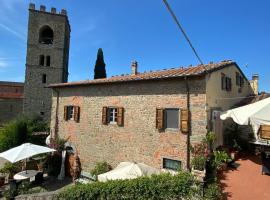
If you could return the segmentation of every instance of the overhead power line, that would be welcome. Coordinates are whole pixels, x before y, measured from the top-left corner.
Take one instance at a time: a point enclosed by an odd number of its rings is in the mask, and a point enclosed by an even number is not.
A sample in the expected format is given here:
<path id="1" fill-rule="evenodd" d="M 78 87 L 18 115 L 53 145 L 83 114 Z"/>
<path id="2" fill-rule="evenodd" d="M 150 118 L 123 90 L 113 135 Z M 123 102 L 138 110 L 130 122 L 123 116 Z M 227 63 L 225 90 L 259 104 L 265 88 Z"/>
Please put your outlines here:
<path id="1" fill-rule="evenodd" d="M 197 52 L 191 42 L 184 30 L 177 18 L 171 8 L 167 1 L 168 0 L 163 0 L 164 3 L 168 10 L 172 16 L 177 25 L 187 41 L 189 45 L 194 53 L 196 57 L 200 63 L 201 64 L 203 65 L 203 63 Z"/>

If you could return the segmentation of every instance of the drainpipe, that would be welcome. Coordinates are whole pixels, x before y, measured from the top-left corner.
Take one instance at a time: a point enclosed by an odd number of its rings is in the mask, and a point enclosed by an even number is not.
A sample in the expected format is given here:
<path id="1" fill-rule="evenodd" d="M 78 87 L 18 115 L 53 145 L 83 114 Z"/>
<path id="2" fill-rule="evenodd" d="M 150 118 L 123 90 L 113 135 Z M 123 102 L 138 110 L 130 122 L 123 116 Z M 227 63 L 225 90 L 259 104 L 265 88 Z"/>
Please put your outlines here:
<path id="1" fill-rule="evenodd" d="M 189 77 L 185 76 L 186 89 L 187 101 L 187 105 L 186 105 L 188 113 L 188 125 L 187 142 L 187 168 L 190 172 L 191 169 L 190 164 L 190 147 L 191 141 L 190 143 L 191 127 L 191 120 L 190 103 L 190 94 L 188 78 Z"/>
<path id="2" fill-rule="evenodd" d="M 59 124 L 58 114 L 59 112 L 59 91 L 55 89 L 52 90 L 55 91 L 57 95 L 56 107 L 55 112 L 55 118 L 54 133 L 52 138 L 53 144 L 54 146 L 55 144 L 55 142 L 58 136 Z"/>

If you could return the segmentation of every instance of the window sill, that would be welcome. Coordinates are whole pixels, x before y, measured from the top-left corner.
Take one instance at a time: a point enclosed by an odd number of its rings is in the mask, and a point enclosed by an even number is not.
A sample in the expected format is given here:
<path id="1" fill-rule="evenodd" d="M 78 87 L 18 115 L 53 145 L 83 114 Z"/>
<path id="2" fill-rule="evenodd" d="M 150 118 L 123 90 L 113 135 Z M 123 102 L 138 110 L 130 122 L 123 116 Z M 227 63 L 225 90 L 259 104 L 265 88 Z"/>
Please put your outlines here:
<path id="1" fill-rule="evenodd" d="M 167 128 L 166 127 L 165 132 L 172 132 L 179 133 L 181 131 L 177 128 Z"/>

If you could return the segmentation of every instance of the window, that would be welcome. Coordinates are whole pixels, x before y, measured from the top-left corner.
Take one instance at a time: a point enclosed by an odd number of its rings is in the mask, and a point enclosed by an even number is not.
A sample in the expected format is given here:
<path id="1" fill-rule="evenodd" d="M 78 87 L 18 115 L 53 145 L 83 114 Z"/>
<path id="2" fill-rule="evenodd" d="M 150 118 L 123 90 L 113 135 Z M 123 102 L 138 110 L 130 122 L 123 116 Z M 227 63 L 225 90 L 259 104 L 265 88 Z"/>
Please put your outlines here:
<path id="1" fill-rule="evenodd" d="M 44 55 L 40 55 L 39 61 L 39 65 L 42 66 L 44 65 L 44 58 L 45 60 Z"/>
<path id="2" fill-rule="evenodd" d="M 221 76 L 221 88 L 222 90 L 231 91 L 232 86 L 231 79 L 231 78 L 224 76 L 226 75 L 222 73 Z"/>
<path id="3" fill-rule="evenodd" d="M 43 84 L 47 82 L 47 78 L 46 74 L 43 74 L 42 77 L 42 82 Z"/>
<path id="4" fill-rule="evenodd" d="M 236 85 L 242 87 L 244 84 L 244 79 L 237 71 L 236 73 Z"/>
<path id="5" fill-rule="evenodd" d="M 114 108 L 112 107 L 108 109 L 108 122 L 112 124 L 116 124 L 117 122 L 117 108 Z"/>
<path id="6" fill-rule="evenodd" d="M 221 86 L 222 90 L 226 90 L 226 78 L 225 74 L 222 74 L 221 77 Z"/>
<path id="7" fill-rule="evenodd" d="M 123 126 L 124 124 L 124 108 L 122 107 L 103 107 L 102 110 L 102 124 L 107 125 L 108 123 L 111 124 L 117 124 L 119 126 Z"/>
<path id="8" fill-rule="evenodd" d="M 50 66 L 50 56 L 46 56 L 46 66 Z"/>
<path id="9" fill-rule="evenodd" d="M 163 158 L 163 168 L 172 170 L 176 170 L 176 171 L 180 169 L 181 169 L 181 161 L 169 159 L 167 158 Z"/>
<path id="10" fill-rule="evenodd" d="M 44 44 L 51 44 L 53 43 L 53 39 L 54 35 L 53 31 L 49 26 L 45 26 L 40 29 L 39 38 L 39 43 Z"/>
<path id="11" fill-rule="evenodd" d="M 180 127 L 181 124 L 181 129 L 180 129 L 182 133 L 187 133 L 189 130 L 189 111 L 183 107 L 179 113 L 180 109 L 176 108 L 166 108 L 168 109 L 161 108 L 157 108 L 156 111 L 156 128 L 160 131 L 161 131 L 167 128 L 168 129 L 173 129 L 178 130 Z"/>
<path id="12" fill-rule="evenodd" d="M 78 106 L 64 106 L 64 119 L 65 121 L 72 120 L 73 120 L 78 123 L 80 119 L 80 107 Z"/>
<path id="13" fill-rule="evenodd" d="M 67 120 L 74 120 L 74 106 L 68 106 L 67 109 Z"/>
<path id="14" fill-rule="evenodd" d="M 231 78 L 227 77 L 226 78 L 226 89 L 227 91 L 231 91 Z"/>
<path id="15" fill-rule="evenodd" d="M 180 128 L 179 127 L 179 109 L 175 109 L 171 108 L 173 109 L 165 109 L 165 128 L 176 129 Z"/>

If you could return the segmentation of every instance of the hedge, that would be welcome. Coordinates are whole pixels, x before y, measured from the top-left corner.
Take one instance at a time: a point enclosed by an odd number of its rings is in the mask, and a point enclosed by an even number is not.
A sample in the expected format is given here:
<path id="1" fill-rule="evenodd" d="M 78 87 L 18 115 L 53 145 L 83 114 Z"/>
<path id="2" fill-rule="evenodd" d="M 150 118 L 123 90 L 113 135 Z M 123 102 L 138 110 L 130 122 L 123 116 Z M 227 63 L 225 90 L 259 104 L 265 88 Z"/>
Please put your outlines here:
<path id="1" fill-rule="evenodd" d="M 55 199 L 62 200 L 74 200 L 72 199 L 83 200 L 87 199 L 90 200 L 116 200 L 123 199 L 142 200 L 149 199 L 147 200 L 166 199 L 174 200 L 183 198 L 187 199 L 192 196 L 198 193 L 195 180 L 191 174 L 186 172 L 181 172 L 177 175 L 173 176 L 169 174 L 154 175 L 150 177 L 141 177 L 136 179 L 128 180 L 118 180 L 103 182 L 98 182 L 87 184 L 80 184 L 72 186 L 66 189 L 57 195 Z"/>

